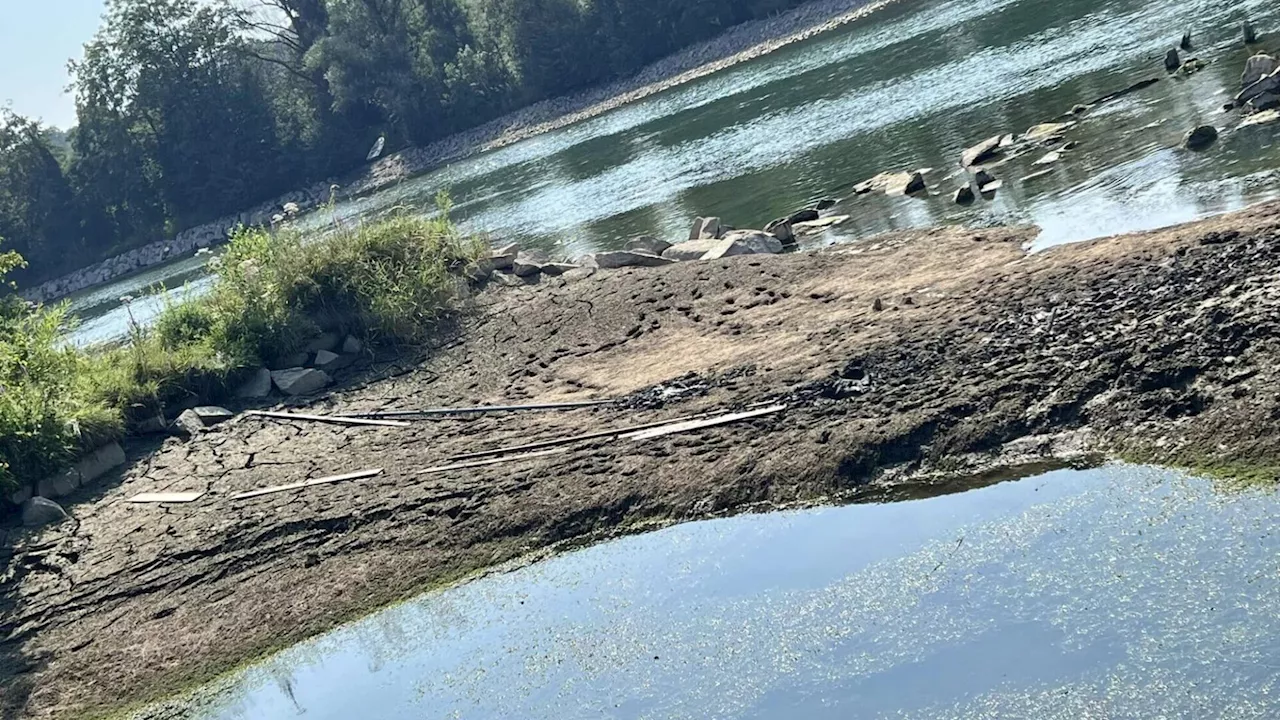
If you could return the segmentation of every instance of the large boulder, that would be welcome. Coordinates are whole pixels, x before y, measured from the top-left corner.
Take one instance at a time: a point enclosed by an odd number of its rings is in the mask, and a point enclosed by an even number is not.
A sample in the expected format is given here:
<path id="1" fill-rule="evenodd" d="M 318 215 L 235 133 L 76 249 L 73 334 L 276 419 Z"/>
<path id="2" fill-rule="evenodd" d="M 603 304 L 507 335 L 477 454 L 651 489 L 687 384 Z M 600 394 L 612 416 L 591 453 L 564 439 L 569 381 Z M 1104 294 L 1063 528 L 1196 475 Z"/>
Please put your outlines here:
<path id="1" fill-rule="evenodd" d="M 1245 88 L 1275 72 L 1280 66 L 1275 58 L 1265 53 L 1259 53 L 1248 58 L 1241 79 L 1241 87 Z"/>
<path id="2" fill-rule="evenodd" d="M 99 448 L 81 459 L 73 467 L 79 476 L 80 484 L 83 485 L 91 482 L 126 462 L 127 457 L 120 443 L 113 442 Z"/>
<path id="3" fill-rule="evenodd" d="M 1002 136 L 996 135 L 985 140 L 969 148 L 962 153 L 961 163 L 965 167 L 969 167 L 986 161 L 996 156 L 999 152 Z"/>
<path id="4" fill-rule="evenodd" d="M 284 370 L 273 371 L 271 375 L 273 382 L 280 391 L 286 395 L 294 396 L 311 394 L 329 385 L 332 381 L 329 375 L 323 371 L 318 369 L 297 367 Z"/>
<path id="5" fill-rule="evenodd" d="M 755 254 L 751 248 L 744 243 L 737 240 L 727 237 L 722 239 L 714 241 L 716 243 L 699 259 L 706 260 L 715 260 L 734 256 Z"/>
<path id="6" fill-rule="evenodd" d="M 41 497 L 32 497 L 22 504 L 22 520 L 24 525 L 28 527 L 39 527 L 51 524 L 60 523 L 69 519 L 62 507 L 51 500 Z"/>
<path id="7" fill-rule="evenodd" d="M 626 242 L 623 249 L 629 251 L 640 252 L 660 256 L 665 250 L 671 246 L 671 243 L 647 235 L 634 238 Z"/>
<path id="8" fill-rule="evenodd" d="M 718 241 L 712 237 L 707 239 L 693 240 L 673 245 L 663 253 L 662 257 L 671 261 L 687 261 L 700 259 L 718 245 Z"/>
<path id="9" fill-rule="evenodd" d="M 585 256 L 580 263 L 583 267 L 592 267 L 602 269 L 614 269 L 628 267 L 653 267 L 671 264 L 674 260 L 667 258 L 665 254 L 661 256 L 638 252 L 622 250 L 618 251 L 603 252 Z"/>
<path id="10" fill-rule="evenodd" d="M 716 217 L 700 217 L 696 219 L 689 236 L 689 240 L 710 239 L 717 239 L 721 237 L 724 231 L 720 218 Z"/>
<path id="11" fill-rule="evenodd" d="M 764 227 L 764 232 L 771 234 L 781 242 L 785 244 L 790 244 L 796 241 L 793 225 L 788 218 L 782 218 L 771 222 Z"/>
<path id="12" fill-rule="evenodd" d="M 312 366 L 327 373 L 332 373 L 350 366 L 355 362 L 356 357 L 353 355 L 345 355 L 327 351 L 322 351 L 317 353 Z"/>
<path id="13" fill-rule="evenodd" d="M 752 230 L 735 230 L 725 234 L 723 240 L 729 240 L 740 243 L 749 249 L 752 253 L 761 254 L 774 254 L 783 252 L 783 242 L 773 235 L 762 231 Z"/>
<path id="14" fill-rule="evenodd" d="M 265 397 L 270 394 L 272 385 L 271 371 L 265 368 L 259 368 L 234 392 L 235 397 L 245 399 L 252 399 Z"/>

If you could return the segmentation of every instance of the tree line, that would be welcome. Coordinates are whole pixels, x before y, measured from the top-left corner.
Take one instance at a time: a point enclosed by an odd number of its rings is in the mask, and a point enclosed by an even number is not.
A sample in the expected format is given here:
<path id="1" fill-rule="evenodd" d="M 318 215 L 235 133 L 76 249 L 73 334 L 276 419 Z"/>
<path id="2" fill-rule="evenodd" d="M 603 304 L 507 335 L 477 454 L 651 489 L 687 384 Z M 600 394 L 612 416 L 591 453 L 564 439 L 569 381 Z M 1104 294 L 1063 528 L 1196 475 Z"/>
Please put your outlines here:
<path id="1" fill-rule="evenodd" d="M 21 282 L 37 282 L 249 206 L 302 185 L 356 168 L 378 136 L 386 136 L 388 150 L 429 142 L 478 125 L 526 105 L 626 76 L 644 65 L 735 24 L 798 5 L 802 0 L 217 0 L 109 0 L 102 27 L 70 69 L 78 124 L 65 133 L 0 109 L 0 236 L 30 264 L 15 275 Z"/>

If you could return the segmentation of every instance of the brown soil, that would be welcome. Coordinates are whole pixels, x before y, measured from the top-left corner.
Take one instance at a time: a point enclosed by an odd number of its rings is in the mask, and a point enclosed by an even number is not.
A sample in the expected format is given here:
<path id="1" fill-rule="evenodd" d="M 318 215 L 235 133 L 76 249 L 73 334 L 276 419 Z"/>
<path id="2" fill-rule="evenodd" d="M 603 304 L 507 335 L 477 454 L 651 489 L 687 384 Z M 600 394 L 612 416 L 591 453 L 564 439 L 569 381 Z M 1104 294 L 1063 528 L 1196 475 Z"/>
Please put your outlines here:
<path id="1" fill-rule="evenodd" d="M 7 566 L 0 583 L 0 717 L 77 717 L 165 693 L 442 581 L 569 539 L 593 537 L 652 521 L 684 520 L 765 505 L 864 498 L 887 482 L 926 482 L 921 473 L 974 467 L 1010 446 L 1024 457 L 1053 454 L 1065 433 L 1081 448 L 1186 463 L 1273 463 L 1280 402 L 1280 357 L 1276 337 L 1280 291 L 1280 204 L 1270 204 L 1193 225 L 1023 254 L 1033 229 L 919 231 L 874 238 L 833 252 L 762 256 L 598 273 L 582 280 L 484 292 L 456 338 L 415 368 L 314 402 L 313 412 L 617 397 L 660 385 L 691 388 L 693 396 L 657 406 L 652 390 L 619 407 L 420 422 L 409 429 L 351 428 L 243 417 L 191 441 L 173 440 L 136 456 L 121 478 L 77 499 L 73 523 L 36 533 L 11 528 L 0 552 Z M 745 405 L 768 400 L 791 403 L 785 414 L 651 441 L 600 441 L 559 455 L 440 474 L 419 474 L 456 453 Z M 386 468 L 383 476 L 236 502 L 230 492 L 367 468 Z M 125 505 L 123 499 L 139 491 L 209 490 L 199 503 L 167 509 Z"/>

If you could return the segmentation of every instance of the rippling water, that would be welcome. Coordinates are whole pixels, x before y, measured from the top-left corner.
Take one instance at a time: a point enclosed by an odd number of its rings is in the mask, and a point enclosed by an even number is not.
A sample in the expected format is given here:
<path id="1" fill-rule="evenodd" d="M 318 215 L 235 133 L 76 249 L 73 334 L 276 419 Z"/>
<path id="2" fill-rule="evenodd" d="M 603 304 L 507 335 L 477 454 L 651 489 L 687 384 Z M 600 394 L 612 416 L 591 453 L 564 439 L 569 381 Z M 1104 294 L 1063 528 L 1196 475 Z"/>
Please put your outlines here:
<path id="1" fill-rule="evenodd" d="M 790 512 L 687 524 L 590 548 L 393 607 L 292 649 L 224 681 L 190 716 L 212 720 L 292 718 L 807 718 L 1275 718 L 1280 714 L 1280 543 L 1274 528 L 1280 499 L 1273 491 L 1225 492 L 1207 481 L 1159 469 L 1113 466 L 1091 471 L 1060 471 L 959 493 L 905 502 Z"/>
<path id="2" fill-rule="evenodd" d="M 820 197 L 845 197 L 853 184 L 882 171 L 930 167 L 929 199 L 867 197 L 852 199 L 836 209 L 853 219 L 808 242 L 812 245 L 849 241 L 887 230 L 944 223 L 1034 223 L 1042 228 L 1039 247 L 1186 221 L 1275 197 L 1280 156 L 1271 128 L 1227 138 L 1205 154 L 1174 150 L 1186 129 L 1222 118 L 1221 104 L 1239 88 L 1239 75 L 1249 51 L 1239 41 L 1238 21 L 1246 15 L 1275 34 L 1263 36 L 1263 47 L 1280 47 L 1280 8 L 1262 0 L 1241 2 L 1108 0 L 905 0 L 848 27 L 572 126 L 465 160 L 335 208 L 339 220 L 379 216 L 397 207 L 426 208 L 438 189 L 450 188 L 464 224 L 497 240 L 517 240 L 568 257 L 618 245 L 639 233 L 681 239 L 696 215 L 716 214 L 737 227 L 758 226 Z M 1146 77 L 1165 77 L 1161 59 L 1187 28 L 1194 32 L 1198 55 L 1212 64 L 1190 79 L 1172 79 L 1091 112 L 1068 135 L 1081 143 L 1048 176 L 1023 184 L 1035 153 L 996 170 L 1007 181 L 995 200 L 962 210 L 951 203 L 962 149 L 995 133 L 1017 132 Z M 76 306 L 88 319 L 77 341 L 106 340 L 123 329 L 123 312 L 94 302 L 138 291 L 156 279 L 154 274 L 78 298 Z M 327 216 L 308 219 L 314 227 L 332 220 Z"/>

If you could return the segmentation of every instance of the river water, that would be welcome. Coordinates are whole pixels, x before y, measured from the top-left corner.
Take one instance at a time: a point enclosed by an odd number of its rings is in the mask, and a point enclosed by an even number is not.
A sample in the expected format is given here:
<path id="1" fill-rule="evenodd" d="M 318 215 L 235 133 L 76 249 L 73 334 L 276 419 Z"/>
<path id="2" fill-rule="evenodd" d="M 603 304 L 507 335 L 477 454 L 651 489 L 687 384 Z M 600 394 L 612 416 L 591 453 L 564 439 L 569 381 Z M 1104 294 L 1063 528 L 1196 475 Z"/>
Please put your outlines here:
<path id="1" fill-rule="evenodd" d="M 306 718 L 519 718 L 523 720 L 583 718 L 806 718 L 1265 718 L 1280 717 L 1280 539 L 1274 526 L 1280 499 L 1274 491 L 1228 491 L 1208 481 L 1158 469 L 1117 465 L 1089 471 L 1058 471 L 963 492 L 904 502 L 757 515 L 681 525 L 576 552 L 410 601 L 285 651 L 220 683 L 181 716 L 209 720 Z"/>
<path id="2" fill-rule="evenodd" d="M 307 228 L 429 207 L 437 189 L 450 188 L 463 224 L 498 241 L 516 240 L 570 258 L 645 234 L 683 240 L 694 216 L 715 214 L 737 227 L 759 226 L 821 197 L 845 198 L 853 184 L 883 171 L 930 168 L 930 199 L 863 196 L 835 209 L 853 216 L 849 222 L 807 242 L 811 246 L 856 240 L 881 231 L 945 223 L 994 224 L 1034 223 L 1042 228 L 1039 247 L 1182 222 L 1276 197 L 1280 156 L 1270 128 L 1230 137 L 1202 155 L 1176 149 L 1183 132 L 1200 123 L 1226 122 L 1220 106 L 1239 89 L 1239 75 L 1249 52 L 1240 41 L 1239 20 L 1247 15 L 1264 31 L 1262 48 L 1280 48 L 1280 6 L 1265 0 L 1225 3 L 1214 0 L 904 0 L 845 28 L 580 123 L 456 163 L 303 220 Z M 1165 78 L 1151 88 L 1097 108 L 1068 134 L 1081 144 L 1047 176 L 1022 184 L 1037 153 L 995 170 L 1007 182 L 994 200 L 965 209 L 950 203 L 961 150 L 994 133 L 1017 133 L 1146 77 Z M 119 338 L 128 324 L 117 298 L 142 295 L 157 282 L 201 288 L 199 261 L 187 260 L 73 298 L 73 309 L 85 319 L 74 340 L 83 344 Z M 1186 29 L 1193 30 L 1197 54 L 1212 64 L 1188 80 L 1166 78 L 1161 59 Z M 132 312 L 143 323 L 163 304 L 155 299 L 135 302 Z"/>

